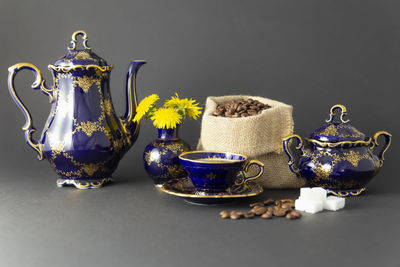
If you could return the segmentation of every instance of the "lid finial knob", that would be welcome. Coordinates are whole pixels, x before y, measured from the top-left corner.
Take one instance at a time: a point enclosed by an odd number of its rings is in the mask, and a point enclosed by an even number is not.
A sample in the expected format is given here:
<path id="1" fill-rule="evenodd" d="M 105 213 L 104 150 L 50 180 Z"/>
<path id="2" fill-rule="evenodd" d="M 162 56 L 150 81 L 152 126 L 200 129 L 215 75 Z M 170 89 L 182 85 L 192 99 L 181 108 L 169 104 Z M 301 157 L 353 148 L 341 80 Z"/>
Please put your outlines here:
<path id="1" fill-rule="evenodd" d="M 79 31 L 76 31 L 72 34 L 71 47 L 68 47 L 68 50 L 76 50 L 77 38 L 78 35 L 83 35 L 82 39 L 83 41 L 83 47 L 86 49 L 91 49 L 87 44 L 88 39 L 87 34 L 86 32 L 82 30 L 77 30 Z"/>
<path id="2" fill-rule="evenodd" d="M 347 110 L 345 106 L 340 104 L 335 104 L 337 105 L 332 106 L 330 110 L 329 119 L 325 121 L 328 123 L 332 122 L 333 119 L 335 115 L 335 113 L 334 113 L 336 109 L 340 109 L 341 111 L 340 119 L 342 123 L 348 123 L 350 120 L 343 119 L 345 118 L 343 117 L 347 115 Z"/>

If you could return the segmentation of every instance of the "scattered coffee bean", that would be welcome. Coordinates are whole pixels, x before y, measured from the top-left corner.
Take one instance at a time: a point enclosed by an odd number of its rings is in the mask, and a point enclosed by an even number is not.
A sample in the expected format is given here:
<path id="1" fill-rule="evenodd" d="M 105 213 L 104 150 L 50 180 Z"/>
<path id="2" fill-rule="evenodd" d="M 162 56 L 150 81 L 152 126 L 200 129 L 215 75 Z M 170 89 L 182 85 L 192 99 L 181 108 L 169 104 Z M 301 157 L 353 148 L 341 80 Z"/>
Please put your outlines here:
<path id="1" fill-rule="evenodd" d="M 264 206 L 265 203 L 261 202 L 257 202 L 255 203 L 251 203 L 250 206 L 249 204 L 250 208 L 253 208 L 257 206 Z"/>
<path id="2" fill-rule="evenodd" d="M 245 117 L 260 114 L 264 109 L 272 108 L 267 104 L 261 103 L 260 101 L 249 98 L 250 99 L 241 99 L 225 102 L 218 105 L 216 109 L 213 113 L 214 116 L 218 116 L 234 118 Z"/>
<path id="3" fill-rule="evenodd" d="M 295 200 L 291 199 L 282 199 L 281 202 L 284 203 L 295 203 Z"/>
<path id="4" fill-rule="evenodd" d="M 274 200 L 270 198 L 261 202 L 257 202 L 249 204 L 251 210 L 246 212 L 233 210 L 234 211 L 229 212 L 225 210 L 220 212 L 220 216 L 224 219 L 229 218 L 236 220 L 243 218 L 250 219 L 256 217 L 254 216 L 259 216 L 264 219 L 270 219 L 274 216 L 279 217 L 286 217 L 286 219 L 297 219 L 302 216 L 299 211 L 293 210 L 294 206 L 294 199 L 288 199 Z"/>
<path id="5" fill-rule="evenodd" d="M 302 215 L 301 214 L 299 211 L 290 211 L 290 212 L 286 214 L 286 219 L 293 220 L 293 219 L 297 219 L 301 218 Z"/>
<path id="6" fill-rule="evenodd" d="M 250 211 L 250 212 L 245 213 L 244 216 L 244 217 L 248 219 L 256 217 L 255 216 L 255 214 L 254 213 Z"/>
<path id="7" fill-rule="evenodd" d="M 242 214 L 236 211 L 232 211 L 230 214 L 230 218 L 236 220 L 241 218 L 242 216 Z"/>
<path id="8" fill-rule="evenodd" d="M 272 213 L 268 212 L 267 212 L 263 214 L 262 213 L 261 218 L 266 219 L 272 219 L 273 215 Z"/>
<path id="9" fill-rule="evenodd" d="M 224 219 L 230 218 L 230 213 L 228 211 L 224 210 L 225 211 L 221 211 L 220 214 L 221 218 Z"/>
<path id="10" fill-rule="evenodd" d="M 273 215 L 278 217 L 282 217 L 286 215 L 287 210 L 284 209 L 278 206 L 275 206 L 274 208 Z"/>
<path id="11" fill-rule="evenodd" d="M 263 214 L 267 211 L 267 208 L 265 207 L 257 206 L 253 208 L 252 211 L 253 213 L 254 211 L 255 215 L 259 216 Z"/>
<path id="12" fill-rule="evenodd" d="M 274 203 L 275 201 L 271 198 L 268 199 L 263 202 L 264 205 L 270 205 Z"/>
<path id="13" fill-rule="evenodd" d="M 281 207 L 285 209 L 293 209 L 295 207 L 294 203 L 282 203 Z"/>

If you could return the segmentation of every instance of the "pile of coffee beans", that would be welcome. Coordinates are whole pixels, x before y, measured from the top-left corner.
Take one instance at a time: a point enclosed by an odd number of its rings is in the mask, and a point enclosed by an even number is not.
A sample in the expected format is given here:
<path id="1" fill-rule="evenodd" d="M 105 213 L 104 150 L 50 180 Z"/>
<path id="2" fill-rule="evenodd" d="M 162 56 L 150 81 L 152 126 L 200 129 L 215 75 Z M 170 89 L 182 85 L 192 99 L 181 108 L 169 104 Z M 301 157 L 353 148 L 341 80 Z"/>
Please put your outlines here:
<path id="1" fill-rule="evenodd" d="M 218 105 L 213 115 L 216 116 L 234 118 L 245 117 L 260 114 L 264 109 L 272 108 L 267 104 L 261 103 L 260 101 L 249 98 L 250 99 L 240 99 L 222 103 Z"/>
<path id="2" fill-rule="evenodd" d="M 247 218 L 248 219 L 256 217 L 254 216 L 259 216 L 264 219 L 271 219 L 275 216 L 276 217 L 284 217 L 287 219 L 291 220 L 300 218 L 303 215 L 298 211 L 294 210 L 295 205 L 295 201 L 292 199 L 288 199 L 274 200 L 270 198 L 262 202 L 258 202 L 250 204 L 250 210 L 245 212 L 239 211 L 234 210 L 229 212 L 225 210 L 220 212 L 221 219 L 227 219 L 229 218 L 235 220 L 243 218 Z"/>

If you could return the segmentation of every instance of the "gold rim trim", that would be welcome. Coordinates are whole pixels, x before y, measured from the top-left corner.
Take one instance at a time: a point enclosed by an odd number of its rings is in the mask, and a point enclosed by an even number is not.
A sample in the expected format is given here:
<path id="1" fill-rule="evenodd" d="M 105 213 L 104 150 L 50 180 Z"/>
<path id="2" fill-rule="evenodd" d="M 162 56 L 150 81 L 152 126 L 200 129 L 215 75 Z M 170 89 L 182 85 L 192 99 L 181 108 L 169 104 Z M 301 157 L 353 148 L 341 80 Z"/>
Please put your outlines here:
<path id="1" fill-rule="evenodd" d="M 321 147 L 327 147 L 332 148 L 344 146 L 350 147 L 357 146 L 369 146 L 373 145 L 372 140 L 370 137 L 367 141 L 362 140 L 358 141 L 349 141 L 333 142 L 335 143 L 329 142 L 324 142 L 313 139 L 309 139 L 305 138 L 306 141 L 317 145 Z"/>
<path id="2" fill-rule="evenodd" d="M 206 163 L 204 161 L 200 160 L 184 158 L 183 156 L 188 155 L 186 154 L 205 153 L 214 153 L 229 154 L 236 155 L 244 157 L 244 159 L 242 160 L 232 160 L 228 159 L 228 160 L 232 162 L 222 162 L 224 163 L 218 162 L 207 162 L 207 164 L 228 164 L 232 163 L 243 162 L 247 160 L 248 159 L 247 156 L 244 155 L 239 153 L 235 153 L 223 151 L 218 151 L 200 150 L 196 150 L 194 151 L 190 151 L 184 152 L 179 155 L 179 158 L 185 160 L 192 162 L 202 163 Z M 225 159 L 227 158 L 219 158 L 221 159 Z"/>
<path id="3" fill-rule="evenodd" d="M 360 189 L 352 191 L 351 190 L 347 191 L 341 191 L 327 190 L 327 193 L 330 194 L 341 197 L 356 196 L 361 195 L 366 189 L 365 187 Z"/>
<path id="4" fill-rule="evenodd" d="M 83 70 L 96 69 L 101 71 L 102 72 L 110 71 L 113 69 L 114 65 L 112 64 L 108 66 L 89 65 L 83 65 L 65 66 L 55 66 L 50 64 L 49 66 L 48 64 L 48 69 L 51 69 L 55 71 L 59 71 L 68 72 L 72 70 L 76 70 L 79 69 Z"/>
<path id="5" fill-rule="evenodd" d="M 66 185 L 72 185 L 76 187 L 78 189 L 94 189 L 102 187 L 104 184 L 109 183 L 114 181 L 114 179 L 110 177 L 106 178 L 104 178 L 100 180 L 91 180 L 93 181 L 87 180 L 65 179 L 58 179 L 57 181 L 57 185 L 58 187 L 62 187 Z"/>
<path id="6" fill-rule="evenodd" d="M 264 190 L 261 185 L 258 184 L 254 182 L 255 183 L 251 183 L 254 185 L 253 188 L 250 193 L 246 194 L 233 194 L 223 193 L 212 195 L 191 194 L 181 193 L 167 189 L 166 189 L 164 185 L 161 186 L 160 190 L 168 194 L 181 197 L 198 198 L 208 198 L 212 199 L 219 198 L 238 198 L 255 196 L 261 194 Z"/>

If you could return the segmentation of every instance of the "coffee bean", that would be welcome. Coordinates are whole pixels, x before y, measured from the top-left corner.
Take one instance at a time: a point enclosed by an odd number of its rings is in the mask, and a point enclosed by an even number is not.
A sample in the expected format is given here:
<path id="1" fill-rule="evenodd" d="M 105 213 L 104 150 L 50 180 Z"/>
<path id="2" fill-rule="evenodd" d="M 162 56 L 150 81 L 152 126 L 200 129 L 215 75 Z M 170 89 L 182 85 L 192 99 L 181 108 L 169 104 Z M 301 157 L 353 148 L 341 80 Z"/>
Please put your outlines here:
<path id="1" fill-rule="evenodd" d="M 272 213 L 268 212 L 267 212 L 263 214 L 262 213 L 261 218 L 266 219 L 272 219 L 273 215 Z"/>
<path id="2" fill-rule="evenodd" d="M 269 105 L 259 102 L 261 101 L 250 99 L 239 99 L 218 104 L 216 109 L 213 113 L 214 116 L 228 117 L 233 118 L 244 117 L 256 115 L 261 113 L 261 111 L 270 107 Z M 234 116 L 237 114 L 238 112 L 238 116 Z"/>
<path id="3" fill-rule="evenodd" d="M 230 216 L 230 218 L 235 220 L 240 219 L 243 215 L 244 214 L 236 211 L 231 211 Z"/>
<path id="4" fill-rule="evenodd" d="M 275 206 L 274 208 L 273 215 L 278 217 L 282 217 L 286 215 L 287 210 L 284 209 L 278 206 Z"/>
<path id="5" fill-rule="evenodd" d="M 297 219 L 301 218 L 302 214 L 300 212 L 296 211 L 289 211 L 291 212 L 287 213 L 285 217 L 290 220 Z"/>
<path id="6" fill-rule="evenodd" d="M 292 199 L 281 199 L 283 200 L 279 200 L 283 203 L 289 203 L 287 202 L 292 203 L 293 203 L 296 201 Z"/>
<path id="7" fill-rule="evenodd" d="M 245 218 L 250 219 L 255 217 L 255 214 L 254 213 L 250 211 L 250 212 L 245 213 L 244 216 Z"/>
<path id="8" fill-rule="evenodd" d="M 224 210 L 225 211 L 221 211 L 220 214 L 221 218 L 224 219 L 230 218 L 230 213 L 228 211 Z"/>
<path id="9" fill-rule="evenodd" d="M 261 202 L 257 202 L 249 204 L 251 210 L 246 212 L 234 210 L 230 212 L 224 210 L 220 212 L 220 216 L 224 219 L 229 218 L 236 220 L 243 218 L 250 219 L 256 217 L 254 216 L 259 216 L 264 219 L 270 219 L 274 216 L 279 217 L 284 217 L 291 220 L 300 218 L 302 215 L 299 211 L 293 210 L 294 206 L 294 200 L 292 199 L 273 200 L 272 197 Z"/>
<path id="10" fill-rule="evenodd" d="M 257 206 L 262 206 L 260 207 L 264 206 L 264 203 L 262 202 L 254 202 L 256 203 L 252 203 L 249 205 L 251 209 L 252 208 L 253 208 Z"/>
<path id="11" fill-rule="evenodd" d="M 257 115 L 257 111 L 249 109 L 247 112 L 249 115 Z"/>
<path id="12" fill-rule="evenodd" d="M 259 216 L 263 214 L 267 211 L 267 208 L 265 207 L 259 206 L 257 206 L 253 208 L 252 211 L 253 213 L 254 211 L 255 215 Z"/>
<path id="13" fill-rule="evenodd" d="M 268 199 L 263 202 L 264 205 L 269 205 L 274 203 L 275 201 L 271 198 Z"/>
<path id="14" fill-rule="evenodd" d="M 287 209 L 293 209 L 295 207 L 294 203 L 283 203 L 281 206 L 282 208 Z"/>

